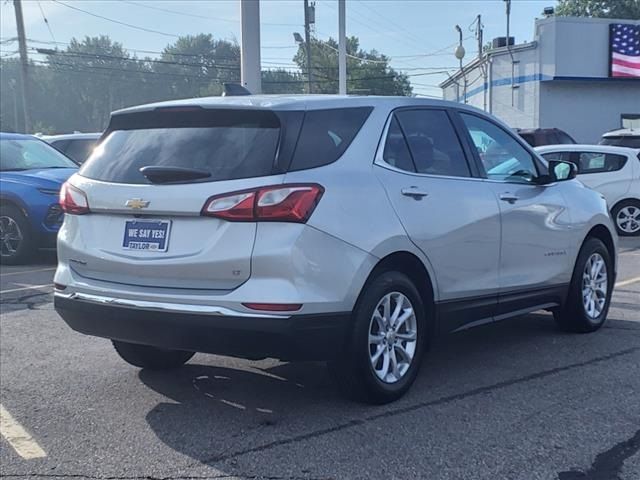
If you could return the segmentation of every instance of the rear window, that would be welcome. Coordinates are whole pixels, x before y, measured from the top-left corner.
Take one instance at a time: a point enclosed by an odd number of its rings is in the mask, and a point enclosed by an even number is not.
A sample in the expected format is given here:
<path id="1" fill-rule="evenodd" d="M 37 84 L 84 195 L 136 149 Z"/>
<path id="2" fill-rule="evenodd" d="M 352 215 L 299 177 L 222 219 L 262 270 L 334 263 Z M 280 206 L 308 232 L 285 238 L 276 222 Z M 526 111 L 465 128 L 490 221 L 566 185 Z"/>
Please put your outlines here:
<path id="1" fill-rule="evenodd" d="M 140 184 L 151 183 L 140 172 L 141 168 L 149 166 L 178 167 L 205 171 L 211 174 L 205 181 L 218 181 L 272 175 L 280 132 L 280 124 L 277 116 L 271 111 L 208 110 L 185 111 L 174 109 L 168 110 L 118 116 L 113 119 L 107 135 L 80 170 L 80 175 L 97 180 L 120 183 Z"/>
<path id="2" fill-rule="evenodd" d="M 606 145 L 627 147 L 632 148 L 640 148 L 640 136 L 610 136 L 602 138 L 600 142 L 601 145 Z"/>
<path id="3" fill-rule="evenodd" d="M 75 140 L 70 140 L 64 151 L 67 155 L 75 161 L 80 164 L 84 162 L 90 155 L 96 143 L 96 140 L 86 139 L 73 139 Z"/>
<path id="4" fill-rule="evenodd" d="M 289 170 L 294 171 L 318 167 L 332 163 L 342 156 L 368 117 L 373 108 L 367 107 L 360 107 L 356 108 L 349 108 L 318 110 L 313 110 L 306 112 L 293 159 Z"/>

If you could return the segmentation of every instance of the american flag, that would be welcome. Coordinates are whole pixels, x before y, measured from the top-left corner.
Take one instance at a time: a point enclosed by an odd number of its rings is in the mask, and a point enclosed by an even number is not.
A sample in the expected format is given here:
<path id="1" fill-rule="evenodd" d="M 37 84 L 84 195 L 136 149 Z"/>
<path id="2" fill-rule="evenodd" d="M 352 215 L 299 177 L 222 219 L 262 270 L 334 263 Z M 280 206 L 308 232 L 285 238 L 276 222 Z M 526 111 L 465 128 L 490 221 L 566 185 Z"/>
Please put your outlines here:
<path id="1" fill-rule="evenodd" d="M 611 77 L 636 77 L 640 78 L 640 25 L 628 24 L 610 24 L 610 31 L 611 69 Z"/>

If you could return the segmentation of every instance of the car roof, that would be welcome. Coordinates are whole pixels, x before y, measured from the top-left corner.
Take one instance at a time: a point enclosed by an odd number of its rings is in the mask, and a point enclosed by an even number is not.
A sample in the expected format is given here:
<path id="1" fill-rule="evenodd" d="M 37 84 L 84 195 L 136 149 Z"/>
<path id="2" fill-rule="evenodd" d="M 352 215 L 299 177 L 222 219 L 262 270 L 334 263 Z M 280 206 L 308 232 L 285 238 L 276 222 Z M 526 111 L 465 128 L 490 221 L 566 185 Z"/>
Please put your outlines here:
<path id="1" fill-rule="evenodd" d="M 622 128 L 607 132 L 602 135 L 603 138 L 611 137 L 628 136 L 636 137 L 640 136 L 640 131 L 632 128 Z"/>
<path id="2" fill-rule="evenodd" d="M 22 140 L 31 139 L 38 138 L 31 135 L 5 132 L 0 132 L 0 140 Z"/>
<path id="3" fill-rule="evenodd" d="M 95 140 L 99 139 L 102 133 L 96 132 L 94 133 L 73 133 L 69 134 L 49 135 L 43 135 L 38 137 L 48 142 L 62 140 L 85 139 Z"/>
<path id="4" fill-rule="evenodd" d="M 580 144 L 562 144 L 560 145 L 550 145 L 535 147 L 535 150 L 540 153 L 546 153 L 560 151 L 586 151 L 600 153 L 606 153 L 628 155 L 637 155 L 639 149 L 636 149 L 627 147 L 604 145 Z"/>
<path id="5" fill-rule="evenodd" d="M 115 111 L 112 115 L 128 114 L 128 113 L 148 111 L 158 108 L 187 107 L 250 109 L 287 110 L 306 110 L 335 108 L 377 106 L 397 107 L 404 106 L 432 106 L 466 108 L 473 111 L 478 109 L 455 102 L 435 99 L 393 96 L 361 96 L 327 95 L 257 95 L 196 98 L 161 102 L 132 107 Z"/>

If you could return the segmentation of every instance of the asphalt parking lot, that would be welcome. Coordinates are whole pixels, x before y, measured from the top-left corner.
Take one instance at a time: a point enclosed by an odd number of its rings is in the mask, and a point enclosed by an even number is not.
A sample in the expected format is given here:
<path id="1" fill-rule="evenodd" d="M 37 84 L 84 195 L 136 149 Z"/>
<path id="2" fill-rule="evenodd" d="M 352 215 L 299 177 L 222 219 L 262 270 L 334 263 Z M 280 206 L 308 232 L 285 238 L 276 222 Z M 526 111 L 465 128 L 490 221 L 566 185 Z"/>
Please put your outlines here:
<path id="1" fill-rule="evenodd" d="M 431 351 L 413 388 L 401 401 L 378 408 L 346 402 L 335 390 L 322 364 L 286 364 L 270 360 L 256 362 L 197 354 L 185 367 L 168 373 L 140 371 L 120 361 L 107 340 L 85 337 L 70 330 L 53 312 L 51 288 L 55 257 L 44 254 L 41 262 L 21 267 L 3 267 L 0 276 L 0 391 L 2 435 L 0 442 L 0 476 L 8 478 L 174 479 L 254 478 L 285 479 L 362 478 L 628 480 L 640 479 L 640 240 L 621 240 L 619 275 L 607 326 L 591 336 L 558 333 L 548 313 L 539 313 L 446 337 Z"/>

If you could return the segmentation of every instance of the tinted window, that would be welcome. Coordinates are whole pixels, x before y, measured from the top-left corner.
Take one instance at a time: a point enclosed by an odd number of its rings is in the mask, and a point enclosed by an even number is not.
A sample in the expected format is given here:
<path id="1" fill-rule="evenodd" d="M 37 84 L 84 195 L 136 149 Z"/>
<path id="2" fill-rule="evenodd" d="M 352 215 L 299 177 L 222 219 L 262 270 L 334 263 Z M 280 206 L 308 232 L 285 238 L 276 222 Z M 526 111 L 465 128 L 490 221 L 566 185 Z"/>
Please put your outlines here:
<path id="1" fill-rule="evenodd" d="M 558 140 L 558 144 L 576 144 L 575 140 L 566 133 L 558 129 L 557 134 Z"/>
<path id="2" fill-rule="evenodd" d="M 417 173 L 425 174 L 468 177 L 470 172 L 462 147 L 446 112 L 441 110 L 424 110 L 399 111 L 396 115 L 405 135 Z"/>
<path id="3" fill-rule="evenodd" d="M 88 158 L 92 151 L 95 145 L 96 141 L 88 139 L 77 139 L 73 140 L 70 140 L 64 151 L 66 154 L 68 156 L 78 163 L 82 163 Z"/>
<path id="4" fill-rule="evenodd" d="M 4 140 L 0 141 L 0 171 L 15 171 L 33 169 L 60 168 L 74 168 L 78 165 L 51 146 L 42 141 L 33 139 L 21 140 Z"/>
<path id="5" fill-rule="evenodd" d="M 357 134 L 372 110 L 369 106 L 362 108 L 353 108 L 318 110 L 311 110 L 306 113 L 290 169 L 292 171 L 307 169 L 329 164 L 341 157 Z"/>
<path id="6" fill-rule="evenodd" d="M 391 121 L 386 140 L 383 154 L 383 158 L 386 163 L 399 169 L 412 172 L 416 171 L 404 136 L 395 116 L 394 116 Z"/>
<path id="7" fill-rule="evenodd" d="M 571 161 L 570 154 L 570 152 L 552 152 L 548 153 L 542 154 L 543 158 L 548 161 Z"/>
<path id="8" fill-rule="evenodd" d="M 619 136 L 617 137 L 607 137 L 603 138 L 600 142 L 601 145 L 605 145 L 620 146 L 632 148 L 640 148 L 640 137 L 626 136 Z"/>
<path id="9" fill-rule="evenodd" d="M 532 155 L 514 138 L 504 130 L 496 125 L 475 115 L 460 114 L 468 129 L 488 177 L 491 179 L 512 182 L 529 183 L 535 180 L 538 174 Z"/>
<path id="10" fill-rule="evenodd" d="M 626 163 L 627 157 L 623 155 L 611 154 L 596 152 L 580 152 L 577 159 L 578 169 L 580 174 L 607 172 L 616 171 L 622 169 Z"/>
<path id="11" fill-rule="evenodd" d="M 226 180 L 262 176 L 272 174 L 280 131 L 278 118 L 272 112 L 215 110 L 207 112 L 190 113 L 174 112 L 128 115 L 112 122 L 110 133 L 93 152 L 80 171 L 81 175 L 98 180 L 123 183 L 150 183 L 139 171 L 144 166 L 169 166 L 202 170 L 212 174 L 205 181 Z"/>
<path id="12" fill-rule="evenodd" d="M 537 146 L 535 141 L 534 134 L 530 133 L 521 133 L 519 134 L 529 145 L 533 146 Z"/>

